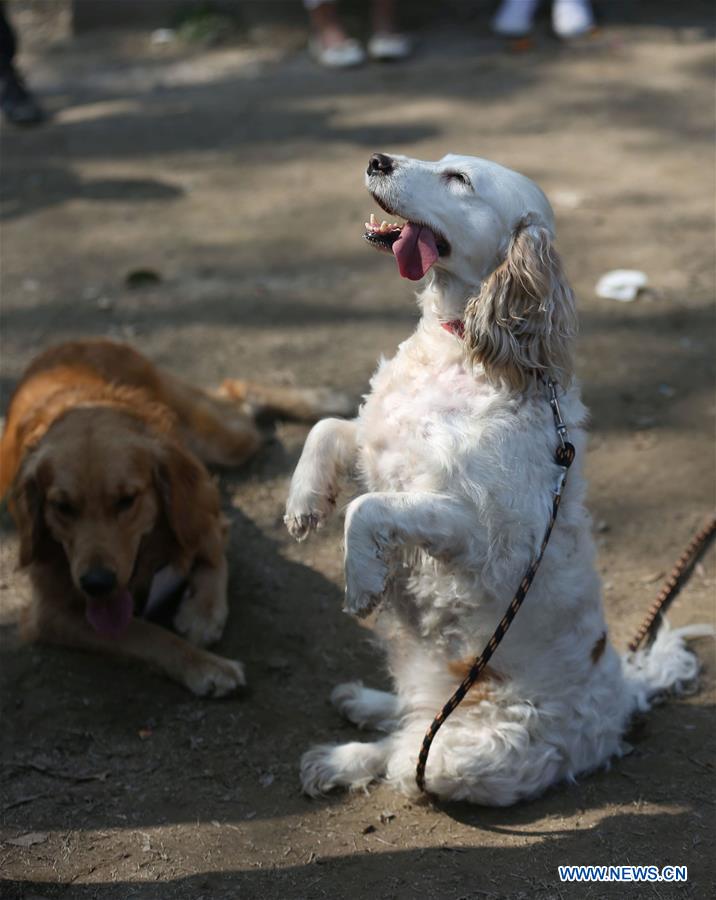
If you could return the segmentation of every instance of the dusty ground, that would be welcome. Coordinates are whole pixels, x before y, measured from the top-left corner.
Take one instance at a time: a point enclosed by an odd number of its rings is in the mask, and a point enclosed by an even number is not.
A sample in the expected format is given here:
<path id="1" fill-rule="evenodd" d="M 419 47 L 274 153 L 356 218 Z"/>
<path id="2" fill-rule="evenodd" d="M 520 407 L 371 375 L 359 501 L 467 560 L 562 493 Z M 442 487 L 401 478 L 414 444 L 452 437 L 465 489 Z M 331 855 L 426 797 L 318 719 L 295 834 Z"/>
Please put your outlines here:
<path id="1" fill-rule="evenodd" d="M 372 208 L 360 184 L 368 152 L 386 148 L 431 159 L 453 149 L 494 158 L 534 176 L 554 199 L 565 257 L 581 301 L 580 370 L 593 421 L 588 470 L 609 619 L 618 644 L 630 635 L 668 567 L 714 502 L 712 47 L 707 4 L 683 3 L 634 27 L 615 22 L 585 48 L 564 50 L 544 36 L 530 54 L 512 57 L 481 36 L 482 22 L 425 33 L 422 54 L 407 66 L 326 76 L 294 49 L 294 34 L 275 34 L 270 45 L 203 50 L 150 47 L 145 35 L 89 35 L 74 43 L 37 39 L 24 60 L 54 119 L 40 130 L 3 133 L 3 386 L 9 389 L 32 354 L 53 341 L 78 335 L 124 335 L 153 359 L 205 385 L 233 373 L 362 391 L 380 353 L 390 353 L 416 321 L 409 284 L 361 241 L 362 221 Z M 606 772 L 517 808 L 500 811 L 410 804 L 386 788 L 312 803 L 298 792 L 297 759 L 312 742 L 351 735 L 326 703 L 331 685 L 352 677 L 383 684 L 381 662 L 358 625 L 341 614 L 339 528 L 300 548 L 290 543 L 280 523 L 287 481 L 306 433 L 300 426 L 282 426 L 264 454 L 243 471 L 222 475 L 226 508 L 232 519 L 231 622 L 219 650 L 246 662 L 253 692 L 247 698 L 204 702 L 148 671 L 67 650 L 19 645 L 12 627 L 27 587 L 13 569 L 16 540 L 6 520 L 3 527 L 0 896 L 5 900 L 51 898 L 336 898 L 707 897 L 713 880 L 713 650 L 700 641 L 705 670 L 701 693 L 655 711 L 635 752 Z M 577 863 L 688 864 L 687 886 L 559 886 L 556 866 Z M 644 269 L 654 290 L 629 306 L 595 298 L 594 285 L 601 272 L 618 266 Z M 712 619 L 715 583 L 713 554 L 673 608 L 677 624 Z M 124 278 L 138 267 L 158 271 L 162 283 L 132 291 Z M 35 831 L 25 848 L 11 841 Z"/>

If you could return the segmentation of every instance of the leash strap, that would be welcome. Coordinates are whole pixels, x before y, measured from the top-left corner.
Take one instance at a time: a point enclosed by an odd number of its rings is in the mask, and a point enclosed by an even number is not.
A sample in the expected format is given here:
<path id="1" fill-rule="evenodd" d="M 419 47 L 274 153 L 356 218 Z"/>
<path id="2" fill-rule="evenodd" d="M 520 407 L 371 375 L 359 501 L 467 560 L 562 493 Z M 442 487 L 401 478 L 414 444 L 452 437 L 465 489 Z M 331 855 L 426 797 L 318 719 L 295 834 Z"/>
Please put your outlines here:
<path id="1" fill-rule="evenodd" d="M 568 470 L 575 458 L 575 448 L 567 439 L 567 430 L 562 418 L 556 391 L 556 383 L 549 378 L 546 382 L 549 400 L 559 441 L 555 456 L 555 462 L 561 469 L 554 495 L 552 509 L 540 549 L 521 581 L 519 586 L 504 615 L 481 653 L 476 659 L 465 678 L 432 722 L 423 740 L 416 767 L 416 781 L 420 791 L 425 791 L 425 771 L 432 742 L 446 720 L 462 701 L 483 672 L 506 633 L 520 608 L 532 584 L 547 547 L 557 516 Z"/>
<path id="2" fill-rule="evenodd" d="M 648 644 L 652 641 L 664 614 L 688 579 L 696 564 L 716 535 L 716 514 L 706 524 L 691 541 L 674 567 L 642 623 L 633 640 L 629 644 L 627 649 L 631 652 L 636 652 L 644 640 L 648 637 Z"/>

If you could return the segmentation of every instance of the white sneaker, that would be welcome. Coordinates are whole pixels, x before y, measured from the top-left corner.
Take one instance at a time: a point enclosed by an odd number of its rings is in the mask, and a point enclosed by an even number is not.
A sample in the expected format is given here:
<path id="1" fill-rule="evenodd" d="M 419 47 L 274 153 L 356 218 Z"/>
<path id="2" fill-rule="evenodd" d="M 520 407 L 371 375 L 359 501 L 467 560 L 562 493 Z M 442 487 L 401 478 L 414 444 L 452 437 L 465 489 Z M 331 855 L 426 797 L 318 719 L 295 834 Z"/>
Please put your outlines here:
<path id="1" fill-rule="evenodd" d="M 397 61 L 405 59 L 409 56 L 412 50 L 412 42 L 407 35 L 398 33 L 377 33 L 372 36 L 368 44 L 368 54 L 372 59 L 382 61 Z"/>
<path id="2" fill-rule="evenodd" d="M 540 0 L 503 0 L 492 21 L 492 30 L 499 35 L 506 37 L 523 37 L 531 31 L 535 13 Z"/>
<path id="3" fill-rule="evenodd" d="M 558 36 L 564 39 L 576 38 L 585 34 L 592 30 L 595 24 L 590 0 L 555 0 L 552 9 L 552 23 L 554 31 Z"/>
<path id="4" fill-rule="evenodd" d="M 349 38 L 339 44 L 331 46 L 324 46 L 316 39 L 312 40 L 309 45 L 310 53 L 319 64 L 327 68 L 337 69 L 355 67 L 365 62 L 366 54 L 358 41 Z"/>

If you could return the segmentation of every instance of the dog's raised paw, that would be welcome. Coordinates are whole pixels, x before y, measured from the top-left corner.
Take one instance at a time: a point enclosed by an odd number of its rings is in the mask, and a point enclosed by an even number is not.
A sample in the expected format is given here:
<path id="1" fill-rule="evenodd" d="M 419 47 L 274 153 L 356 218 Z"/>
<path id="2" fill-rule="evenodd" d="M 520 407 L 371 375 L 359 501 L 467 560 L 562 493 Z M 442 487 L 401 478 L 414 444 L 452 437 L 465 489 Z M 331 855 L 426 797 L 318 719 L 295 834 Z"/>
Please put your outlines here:
<path id="1" fill-rule="evenodd" d="M 291 536 L 296 540 L 301 542 L 307 538 L 311 532 L 320 528 L 323 523 L 324 518 L 319 512 L 310 512 L 310 513 L 295 515 L 288 515 L 284 516 L 284 523 Z"/>
<path id="2" fill-rule="evenodd" d="M 346 555 L 345 566 L 345 594 L 343 611 L 360 618 L 364 618 L 371 614 L 381 603 L 385 596 L 388 579 L 388 570 L 384 562 L 376 557 L 368 561 L 364 559 L 358 560 L 350 553 Z"/>
<path id="3" fill-rule="evenodd" d="M 366 618 L 372 614 L 380 605 L 384 596 L 383 592 L 379 594 L 366 592 L 350 592 L 346 588 L 344 604 L 342 611 L 357 618 L 362 619 Z"/>

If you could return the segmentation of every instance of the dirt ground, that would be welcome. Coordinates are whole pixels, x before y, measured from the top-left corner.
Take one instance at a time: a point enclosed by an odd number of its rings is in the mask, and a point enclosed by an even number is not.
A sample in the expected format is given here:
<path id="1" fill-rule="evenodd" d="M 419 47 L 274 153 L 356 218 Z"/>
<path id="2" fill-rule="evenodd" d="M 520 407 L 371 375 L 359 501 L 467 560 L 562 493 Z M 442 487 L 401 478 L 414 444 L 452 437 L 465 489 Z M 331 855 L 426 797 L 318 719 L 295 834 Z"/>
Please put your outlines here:
<path id="1" fill-rule="evenodd" d="M 410 289 L 389 259 L 370 252 L 361 239 L 363 220 L 374 209 L 361 184 L 367 155 L 379 149 L 433 159 L 451 150 L 494 158 L 537 179 L 555 203 L 562 251 L 581 303 L 580 373 L 593 424 L 587 471 L 612 636 L 623 647 L 667 571 L 714 502 L 714 298 L 713 54 L 708 3 L 646 4 L 640 23 L 613 22 L 581 47 L 564 48 L 542 33 L 530 53 L 510 54 L 486 36 L 484 17 L 424 30 L 418 55 L 407 65 L 334 74 L 317 71 L 300 48 L 301 34 L 278 28 L 218 49 L 151 45 L 145 33 L 89 34 L 72 41 L 38 28 L 22 61 L 54 119 L 37 130 L 2 129 L 2 380 L 5 396 L 32 355 L 51 342 L 80 335 L 116 335 L 200 385 L 248 373 L 272 383 L 329 384 L 360 395 L 380 354 L 390 354 L 417 320 Z M 340 525 L 301 546 L 292 544 L 280 524 L 288 480 L 306 434 L 304 426 L 281 425 L 261 456 L 243 470 L 220 475 L 226 511 L 231 519 L 231 618 L 219 651 L 247 663 L 250 694 L 225 701 L 202 701 L 150 671 L 69 650 L 20 644 L 13 628 L 28 586 L 14 570 L 16 537 L 4 516 L 0 613 L 2 639 L 0 893 L 3 900 L 156 900 L 234 898 L 430 898 L 709 897 L 714 881 L 714 656 L 711 642 L 697 642 L 704 669 L 700 693 L 656 709 L 633 753 L 602 773 L 507 810 L 411 804 L 384 786 L 316 802 L 301 796 L 296 773 L 300 752 L 317 741 L 347 739 L 352 733 L 326 702 L 332 685 L 358 676 L 376 687 L 387 683 L 380 659 L 362 628 L 341 613 Z M 686 885 L 560 885 L 556 869 L 560 863 L 688 865 Z M 716 578 L 713 552 L 672 609 L 674 624 L 713 620 Z M 621 267 L 645 270 L 652 289 L 630 305 L 596 298 L 594 285 L 604 271 Z M 161 281 L 132 289 L 126 275 L 141 268 L 155 271 Z"/>

